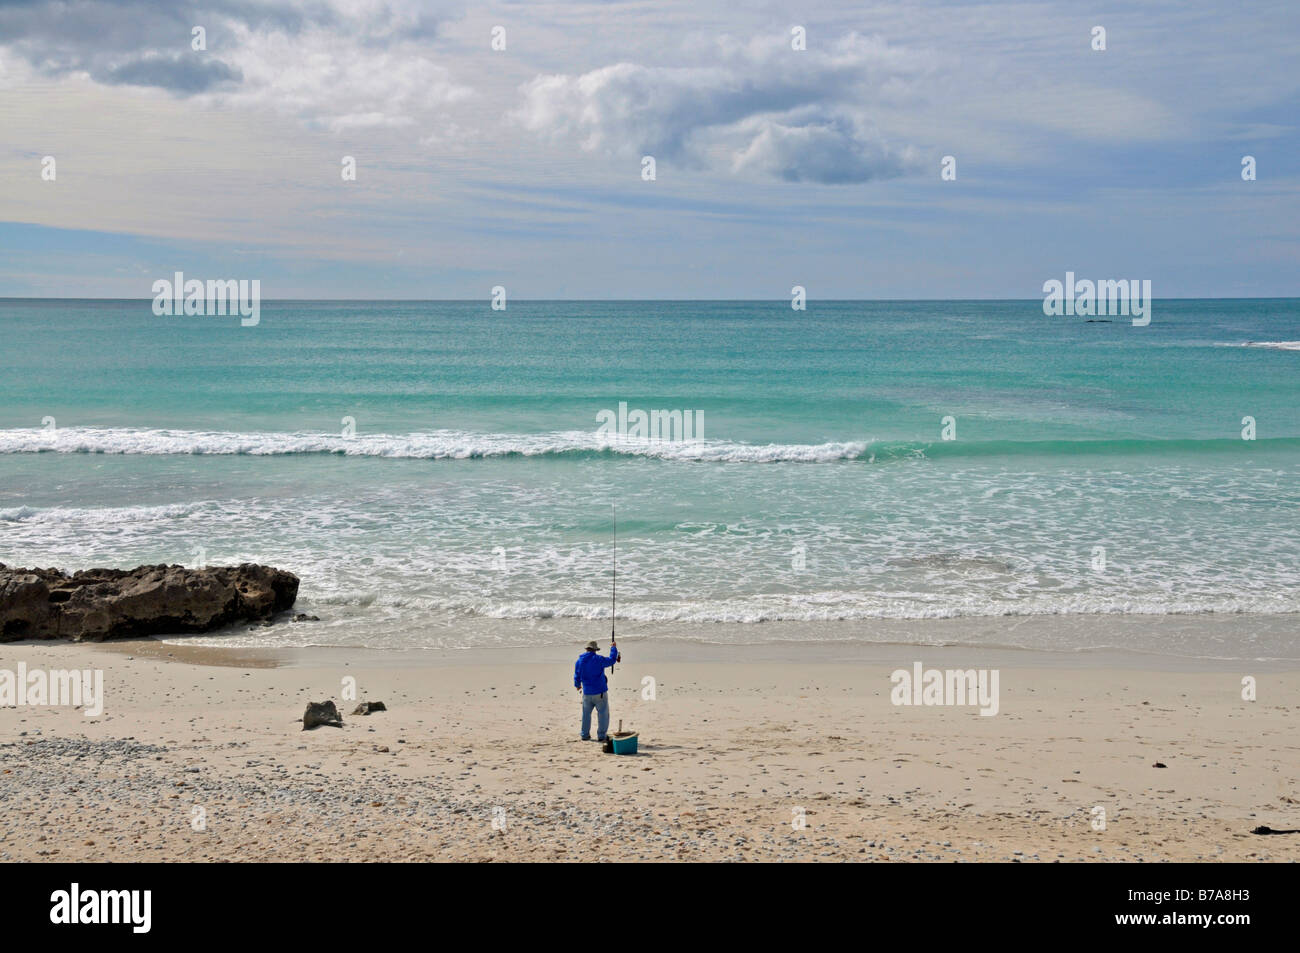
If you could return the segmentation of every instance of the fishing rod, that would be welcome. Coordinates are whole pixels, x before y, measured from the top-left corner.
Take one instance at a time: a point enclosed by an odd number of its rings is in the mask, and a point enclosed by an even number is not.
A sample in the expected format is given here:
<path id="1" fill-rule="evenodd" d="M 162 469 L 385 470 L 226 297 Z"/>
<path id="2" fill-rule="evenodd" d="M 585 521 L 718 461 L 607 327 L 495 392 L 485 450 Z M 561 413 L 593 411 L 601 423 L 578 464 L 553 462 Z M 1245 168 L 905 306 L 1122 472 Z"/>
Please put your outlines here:
<path id="1" fill-rule="evenodd" d="M 615 645 L 616 635 L 615 631 L 616 625 L 616 599 L 617 577 L 617 529 L 616 508 L 612 506 L 612 581 L 611 604 L 611 645 Z M 615 666 L 611 664 L 611 674 Z"/>

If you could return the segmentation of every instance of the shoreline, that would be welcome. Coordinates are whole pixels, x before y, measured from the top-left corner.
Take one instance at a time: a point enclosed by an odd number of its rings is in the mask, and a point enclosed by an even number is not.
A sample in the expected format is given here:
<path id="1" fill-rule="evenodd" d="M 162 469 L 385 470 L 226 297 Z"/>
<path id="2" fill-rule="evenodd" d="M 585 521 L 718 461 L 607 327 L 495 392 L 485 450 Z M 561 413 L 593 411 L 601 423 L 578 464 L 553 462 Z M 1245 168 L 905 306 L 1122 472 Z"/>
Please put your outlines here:
<path id="1" fill-rule="evenodd" d="M 1294 645 L 1300 630 L 1300 615 L 1239 614 L 1019 616 L 820 622 L 710 623 L 664 623 L 618 622 L 619 640 L 625 651 L 651 661 L 732 662 L 748 661 L 909 664 L 919 655 L 943 657 L 960 666 L 964 654 L 993 659 L 1009 667 L 1110 668 L 1179 671 L 1233 671 L 1246 668 L 1282 671 L 1300 670 L 1300 648 L 1294 657 L 1247 657 L 1212 654 L 1180 654 L 1148 648 L 1146 643 L 1239 646 L 1254 644 L 1262 635 L 1269 645 Z M 158 640 L 176 655 L 204 664 L 244 664 L 301 667 L 323 660 L 373 666 L 391 664 L 439 665 L 552 660 L 565 657 L 593 638 L 607 646 L 609 620 L 549 620 L 542 633 L 521 620 L 477 618 L 410 631 L 411 647 L 357 646 L 331 644 L 277 645 L 273 640 L 285 630 L 327 640 L 336 629 L 316 623 L 280 623 L 268 629 L 254 628 L 254 637 L 272 644 L 252 645 L 245 627 L 194 636 L 168 636 Z M 432 647 L 450 631 L 464 633 L 465 647 Z M 1052 648 L 1042 643 L 1083 646 L 1071 649 Z M 241 644 L 221 644 L 227 634 Z M 124 642 L 94 643 L 109 649 Z"/>
<path id="2" fill-rule="evenodd" d="M 619 638 L 620 649 L 646 662 L 715 665 L 742 664 L 808 664 L 870 666 L 909 666 L 917 660 L 943 667 L 998 667 L 1060 670 L 1165 672 L 1169 673 L 1300 672 L 1300 660 L 1194 658 L 1110 649 L 1069 652 L 982 646 L 768 642 L 744 645 L 675 641 L 669 644 Z M 403 667 L 426 669 L 453 666 L 485 666 L 519 664 L 563 664 L 565 653 L 576 654 L 581 646 L 483 646 L 458 649 L 399 649 L 325 646 L 246 648 L 187 644 L 186 639 L 153 639 L 86 643 L 99 651 L 142 658 L 169 659 L 192 665 L 234 668 L 300 669 L 346 665 L 369 669 Z M 608 639 L 597 639 L 603 650 L 608 650 Z M 10 643 L 35 647 L 43 643 Z"/>

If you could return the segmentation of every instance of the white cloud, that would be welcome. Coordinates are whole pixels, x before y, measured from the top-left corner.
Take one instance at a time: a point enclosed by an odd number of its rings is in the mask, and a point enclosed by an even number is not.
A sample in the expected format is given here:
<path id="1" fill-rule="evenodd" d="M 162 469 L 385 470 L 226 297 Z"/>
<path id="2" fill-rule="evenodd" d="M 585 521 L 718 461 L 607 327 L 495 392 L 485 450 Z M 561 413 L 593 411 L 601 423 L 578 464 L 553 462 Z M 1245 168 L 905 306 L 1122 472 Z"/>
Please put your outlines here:
<path id="1" fill-rule="evenodd" d="M 243 74 L 243 82 L 235 90 L 214 92 L 201 98 L 224 108 L 255 109 L 291 116 L 311 125 L 341 132 L 361 128 L 394 128 L 428 120 L 441 108 L 471 99 L 474 90 L 452 78 L 449 69 L 431 59 L 427 45 L 411 40 L 394 41 L 381 45 L 359 44 L 357 34 L 334 27 L 329 29 L 312 27 L 292 35 L 281 31 L 265 32 L 239 29 L 238 42 L 227 58 Z"/>
<path id="2" fill-rule="evenodd" d="M 871 119 L 871 107 L 915 99 L 932 64 L 927 56 L 891 48 L 879 39 L 850 34 L 821 51 L 794 51 L 787 42 L 766 38 L 741 44 L 727 37 L 716 42 L 710 59 L 718 65 L 695 67 L 652 66 L 623 62 L 579 74 L 539 75 L 522 87 L 523 104 L 512 115 L 525 129 L 553 141 L 570 142 L 585 151 L 630 156 L 644 153 L 707 166 L 720 164 L 736 172 L 755 171 L 789 181 L 846 183 L 898 176 L 914 161 L 913 150 L 887 141 Z"/>
<path id="3" fill-rule="evenodd" d="M 829 184 L 860 182 L 872 178 L 889 178 L 901 175 L 916 162 L 915 150 L 891 147 L 873 132 L 856 129 L 852 120 L 834 119 L 787 125 L 766 117 L 755 117 L 738 124 L 739 139 L 749 143 L 734 154 L 733 167 L 736 171 L 756 170 L 786 181 L 811 181 Z"/>

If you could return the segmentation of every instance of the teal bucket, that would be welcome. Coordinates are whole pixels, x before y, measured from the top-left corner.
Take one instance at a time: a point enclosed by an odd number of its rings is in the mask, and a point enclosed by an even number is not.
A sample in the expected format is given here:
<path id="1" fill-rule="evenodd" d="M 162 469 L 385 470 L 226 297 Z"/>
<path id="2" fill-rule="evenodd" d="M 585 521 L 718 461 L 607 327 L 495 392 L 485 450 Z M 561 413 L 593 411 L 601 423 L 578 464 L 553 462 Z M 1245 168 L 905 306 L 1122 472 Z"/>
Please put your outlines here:
<path id="1" fill-rule="evenodd" d="M 638 744 L 638 734 L 635 732 L 628 732 L 620 736 L 616 734 L 612 737 L 613 753 L 621 755 L 633 755 L 637 754 Z"/>

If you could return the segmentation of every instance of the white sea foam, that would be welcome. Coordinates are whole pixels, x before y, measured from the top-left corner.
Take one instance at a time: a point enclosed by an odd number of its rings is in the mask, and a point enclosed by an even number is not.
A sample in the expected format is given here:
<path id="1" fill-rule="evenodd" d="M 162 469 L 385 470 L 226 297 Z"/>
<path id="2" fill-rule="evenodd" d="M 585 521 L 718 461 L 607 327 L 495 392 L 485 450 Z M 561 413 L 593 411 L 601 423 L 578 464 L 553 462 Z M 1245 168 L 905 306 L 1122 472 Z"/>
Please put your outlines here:
<path id="1" fill-rule="evenodd" d="M 1125 483 L 1121 471 L 1015 472 L 963 464 L 954 477 L 969 491 L 961 517 L 935 502 L 955 478 L 930 467 L 680 468 L 672 485 L 682 508 L 661 513 L 662 475 L 649 471 L 617 482 L 618 503 L 630 516 L 619 546 L 619 619 L 678 632 L 707 623 L 743 623 L 749 641 L 780 639 L 783 623 L 859 622 L 862 638 L 880 631 L 874 620 L 921 620 L 954 618 L 1094 615 L 1165 616 L 1192 613 L 1300 614 L 1300 563 L 1295 535 L 1254 529 L 1285 523 L 1294 476 L 1282 467 L 1245 471 L 1213 462 L 1203 466 L 1161 465 L 1156 481 Z M 164 467 L 163 481 L 140 493 L 138 467 L 119 466 L 68 506 L 48 505 L 76 488 L 25 490 L 0 511 L 0 562 L 74 569 L 158 562 L 219 565 L 250 561 L 271 563 L 301 576 L 300 607 L 324 622 L 215 636 L 255 644 L 429 645 L 534 643 L 552 627 L 608 626 L 609 554 L 604 525 L 607 471 L 584 461 L 520 486 L 506 477 L 426 480 L 424 474 L 394 467 L 392 483 L 367 472 L 341 483 L 332 467 L 282 483 L 276 466 L 240 467 L 258 473 L 216 500 L 211 482 L 178 483 L 172 470 L 205 470 L 203 464 Z M 1200 546 L 1221 524 L 1227 512 L 1240 531 L 1217 534 L 1214 548 Z M 1092 547 L 1100 542 L 1109 550 L 1105 572 L 1091 569 Z M 1273 502 L 1264 487 L 1280 486 L 1283 502 Z M 178 491 L 209 497 L 174 503 Z M 1111 517 L 1094 526 L 1101 501 Z M 115 505 L 130 498 L 150 501 L 148 506 Z M 1016 625 L 990 626 L 1001 637 Z"/>
<path id="2" fill-rule="evenodd" d="M 1199 630 L 1203 624 L 1251 611 L 1245 602 L 1228 599 L 1215 606 L 1194 601 L 1179 606 L 1081 602 L 1058 611 L 1037 612 L 1027 606 L 967 605 L 917 614 L 895 605 L 844 607 L 837 611 L 736 600 L 686 605 L 619 605 L 619 626 L 624 635 L 735 644 L 795 641 L 897 642 L 920 645 L 968 644 L 1067 651 L 1102 648 L 1219 658 L 1295 658 L 1284 615 L 1254 615 L 1245 617 L 1268 621 L 1260 638 L 1219 642 Z M 593 623 L 608 626 L 608 607 L 570 603 L 525 603 L 482 607 L 483 613 L 439 599 L 404 600 L 401 607 L 390 606 L 380 597 L 358 611 L 307 597 L 300 599 L 300 609 L 321 614 L 325 621 L 308 625 L 281 625 L 268 629 L 236 629 L 205 637 L 185 637 L 186 643 L 244 647 L 359 646 L 388 649 L 463 649 L 476 647 L 570 645 L 588 637 Z M 935 628 L 940 621 L 992 617 L 1008 618 L 1006 625 L 960 630 Z M 1078 622 L 1098 615 L 1127 616 L 1095 627 L 1093 640 L 1078 642 Z M 1023 626 L 1033 616 L 1061 618 L 1059 624 Z M 1269 614 L 1277 609 L 1260 603 L 1253 610 Z"/>
<path id="3" fill-rule="evenodd" d="M 1171 600 L 1154 598 L 1118 599 L 1096 596 L 1043 598 L 1014 603 L 989 599 L 983 594 L 963 595 L 936 605 L 925 600 L 900 598 L 893 594 L 843 594 L 820 603 L 797 596 L 764 597 L 671 604 L 620 604 L 617 616 L 624 621 L 643 623 L 738 623 L 871 621 L 876 620 L 923 620 L 1072 615 L 1178 615 L 1212 613 L 1249 613 L 1272 614 L 1295 613 L 1300 607 L 1294 598 L 1258 596 Z M 608 620 L 608 606 L 577 603 L 459 603 L 448 600 L 406 600 L 402 608 L 415 608 L 465 611 L 488 618 L 522 620 L 537 619 Z"/>
<path id="4" fill-rule="evenodd" d="M 1286 614 L 1300 612 L 1300 600 L 1280 593 L 1207 593 L 1174 599 L 1153 594 L 1037 593 L 1025 599 L 1007 600 L 982 589 L 944 594 L 941 600 L 934 593 L 829 591 L 813 593 L 754 594 L 746 597 L 673 601 L 630 600 L 619 604 L 618 619 L 631 623 L 716 623 L 835 622 L 1085 615 L 1130 615 L 1153 616 L 1223 613 Z M 303 601 L 348 625 L 365 620 L 347 610 L 365 609 L 369 618 L 390 617 L 408 624 L 433 617 L 494 619 L 522 622 L 553 620 L 590 621 L 609 620 L 611 607 L 603 601 L 535 600 L 447 595 L 399 595 L 376 591 L 324 592 L 305 584 Z"/>
<path id="5" fill-rule="evenodd" d="M 857 458 L 867 448 L 865 442 L 835 442 L 819 444 L 755 444 L 718 440 L 671 442 L 629 438 L 584 431 L 555 432 L 536 434 L 483 433 L 449 430 L 400 434 L 360 434 L 350 437 L 337 434 L 298 432 L 232 432 L 153 429 L 67 427 L 51 430 L 35 428 L 0 430 L 0 453 L 93 453 L 119 455 L 233 455 L 272 456 L 298 454 L 333 454 L 346 456 L 424 459 L 464 459 L 519 456 L 527 457 L 603 453 L 681 461 L 754 463 L 791 462 L 818 463 Z"/>
<path id="6" fill-rule="evenodd" d="M 204 503 L 188 503 L 157 506 L 104 507 L 98 508 L 72 507 L 38 508 L 27 506 L 0 509 L 0 522 L 49 524 L 66 523 L 86 524 L 88 529 L 96 525 L 121 524 L 135 524 L 162 519 L 168 520 L 185 518 L 198 512 Z"/>
<path id="7" fill-rule="evenodd" d="M 1243 347 L 1258 348 L 1293 351 L 1300 351 L 1300 341 L 1250 341 L 1246 342 L 1220 345 L 1230 347 Z"/>

